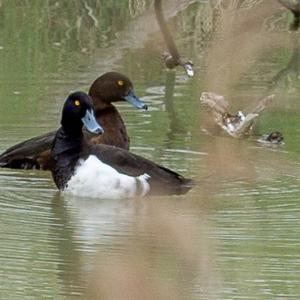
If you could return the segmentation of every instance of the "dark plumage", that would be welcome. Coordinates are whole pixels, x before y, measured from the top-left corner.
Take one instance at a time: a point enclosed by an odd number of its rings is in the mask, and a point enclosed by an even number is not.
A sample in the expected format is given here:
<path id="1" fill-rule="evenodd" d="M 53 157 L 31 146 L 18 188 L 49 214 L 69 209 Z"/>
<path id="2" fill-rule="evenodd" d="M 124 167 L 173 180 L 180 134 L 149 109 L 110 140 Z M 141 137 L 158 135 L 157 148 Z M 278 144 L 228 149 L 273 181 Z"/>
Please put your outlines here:
<path id="1" fill-rule="evenodd" d="M 271 134 L 266 135 L 265 141 L 267 141 L 275 144 L 279 144 L 283 142 L 284 138 L 282 133 L 278 131 L 274 131 L 274 132 L 269 133 Z"/>
<path id="2" fill-rule="evenodd" d="M 77 115 L 74 113 L 71 118 L 66 116 L 66 108 L 72 106 L 67 104 L 77 99 L 81 101 L 86 101 L 87 95 L 78 92 L 69 96 L 64 107 L 61 121 L 62 127 L 57 131 L 53 146 L 51 155 L 54 162 L 52 172 L 55 183 L 60 190 L 64 190 L 68 186 L 68 182 L 75 172 L 79 172 L 78 166 L 91 156 L 95 156 L 103 163 L 111 167 L 120 173 L 135 177 L 138 183 L 139 176 L 146 173 L 151 177 L 146 179 L 150 186 L 150 195 L 177 194 L 185 194 L 194 184 L 192 180 L 186 179 L 180 175 L 143 157 L 133 154 L 124 149 L 112 146 L 99 144 L 95 145 L 87 144 L 83 136 L 82 129 L 80 126 L 68 126 L 68 124 L 80 124 L 83 113 Z M 96 176 L 91 175 L 92 180 L 96 180 Z M 86 180 L 82 180 L 84 185 Z M 101 167 L 98 172 L 101 173 Z M 81 122 L 81 127 L 84 125 Z"/>
<path id="3" fill-rule="evenodd" d="M 118 111 L 112 103 L 125 100 L 140 108 L 147 108 L 144 104 L 135 97 L 133 91 L 133 86 L 129 78 L 117 72 L 109 72 L 104 74 L 94 81 L 90 88 L 89 93 L 93 100 L 96 118 L 101 121 L 102 126 L 105 130 L 104 135 L 94 136 L 86 132 L 85 133 L 86 138 L 93 144 L 105 144 L 112 145 L 129 150 L 129 138 L 123 121 Z M 36 137 L 11 147 L 0 155 L 0 167 L 5 167 L 19 169 L 38 169 L 49 170 L 52 166 L 52 162 L 50 158 L 50 149 L 54 139 L 55 131 Z"/>
<path id="4" fill-rule="evenodd" d="M 89 149 L 89 153 L 95 155 L 100 158 L 102 162 L 111 166 L 119 172 L 132 176 L 138 176 L 144 173 L 150 174 L 149 184 L 150 182 L 150 195 L 175 194 L 184 194 L 190 190 L 195 184 L 194 180 L 188 179 L 169 169 L 155 163 L 147 159 L 129 152 L 123 149 L 107 145 L 97 145 Z"/>

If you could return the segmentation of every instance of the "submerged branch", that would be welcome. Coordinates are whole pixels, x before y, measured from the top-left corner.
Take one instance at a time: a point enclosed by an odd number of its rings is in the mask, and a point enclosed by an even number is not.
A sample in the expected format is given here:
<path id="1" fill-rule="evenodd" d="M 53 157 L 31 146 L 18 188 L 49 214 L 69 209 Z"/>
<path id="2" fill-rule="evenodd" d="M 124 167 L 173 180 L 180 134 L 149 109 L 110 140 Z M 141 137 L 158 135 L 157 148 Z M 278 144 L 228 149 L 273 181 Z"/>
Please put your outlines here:
<path id="1" fill-rule="evenodd" d="M 167 68 L 172 69 L 179 65 L 183 67 L 185 70 L 188 76 L 192 77 L 194 75 L 193 66 L 192 68 L 193 65 L 191 61 L 182 59 L 177 48 L 172 36 L 167 26 L 162 9 L 162 5 L 161 0 L 155 0 L 154 3 L 155 12 L 157 20 L 158 23 L 163 36 L 167 46 L 169 53 L 165 53 L 163 54 L 163 58 L 167 67 Z"/>

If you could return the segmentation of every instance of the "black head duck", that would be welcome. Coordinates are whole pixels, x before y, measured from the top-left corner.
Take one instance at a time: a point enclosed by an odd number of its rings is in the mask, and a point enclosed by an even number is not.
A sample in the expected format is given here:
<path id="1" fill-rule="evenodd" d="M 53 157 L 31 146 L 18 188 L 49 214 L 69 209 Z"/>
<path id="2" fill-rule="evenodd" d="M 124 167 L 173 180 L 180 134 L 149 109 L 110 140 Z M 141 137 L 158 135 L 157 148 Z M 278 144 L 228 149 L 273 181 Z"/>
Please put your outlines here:
<path id="1" fill-rule="evenodd" d="M 92 102 L 88 95 L 82 92 L 75 92 L 68 97 L 63 108 L 61 123 L 61 127 L 57 132 L 53 144 L 51 154 L 54 164 L 52 169 L 52 173 L 55 183 L 59 190 L 78 196 L 101 198 L 116 199 L 138 196 L 143 196 L 147 194 L 181 194 L 185 193 L 193 186 L 193 182 L 168 169 L 154 163 L 140 156 L 131 153 L 124 149 L 103 144 L 93 145 L 87 143 L 82 131 L 83 125 L 92 133 L 103 133 L 103 130 L 94 117 Z"/>
<path id="2" fill-rule="evenodd" d="M 113 103 L 120 101 L 126 101 L 137 108 L 142 109 L 147 109 L 146 105 L 136 97 L 132 83 L 128 77 L 117 72 L 108 72 L 96 79 L 91 86 L 89 90 L 89 94 L 93 100 L 95 107 L 95 113 L 96 119 L 101 119 L 102 126 L 106 130 L 103 134 L 96 137 L 85 132 L 86 138 L 94 144 L 101 143 L 112 145 L 129 150 L 129 138 L 123 121 L 119 113 Z M 11 147 L 0 155 L 0 167 L 4 167 L 20 169 L 39 169 L 48 170 L 53 166 L 50 158 L 50 149 L 54 139 L 55 133 L 54 131 L 25 141 Z"/>

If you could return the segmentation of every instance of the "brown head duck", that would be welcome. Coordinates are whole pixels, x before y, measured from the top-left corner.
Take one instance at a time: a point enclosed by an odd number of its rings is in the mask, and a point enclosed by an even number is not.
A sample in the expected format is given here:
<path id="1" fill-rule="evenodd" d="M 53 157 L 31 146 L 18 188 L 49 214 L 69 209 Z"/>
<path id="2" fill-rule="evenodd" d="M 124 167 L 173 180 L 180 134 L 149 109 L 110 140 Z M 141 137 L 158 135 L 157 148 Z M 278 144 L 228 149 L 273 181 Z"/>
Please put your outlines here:
<path id="1" fill-rule="evenodd" d="M 133 85 L 129 78 L 124 75 L 117 72 L 108 72 L 96 79 L 91 86 L 89 90 L 89 94 L 93 101 L 95 108 L 95 113 L 96 119 L 101 119 L 101 125 L 105 131 L 102 135 L 94 136 L 85 131 L 85 136 L 88 141 L 94 144 L 107 144 L 129 150 L 129 138 L 123 121 L 119 113 L 113 103 L 120 101 L 126 101 L 130 103 L 134 106 L 140 109 L 147 109 L 146 105 L 136 97 L 133 89 Z M 48 170 L 52 168 L 52 161 L 50 158 L 50 149 L 54 139 L 55 131 L 36 137 L 32 138 L 11 147 L 0 155 L 0 167 L 20 169 L 39 169 Z"/>

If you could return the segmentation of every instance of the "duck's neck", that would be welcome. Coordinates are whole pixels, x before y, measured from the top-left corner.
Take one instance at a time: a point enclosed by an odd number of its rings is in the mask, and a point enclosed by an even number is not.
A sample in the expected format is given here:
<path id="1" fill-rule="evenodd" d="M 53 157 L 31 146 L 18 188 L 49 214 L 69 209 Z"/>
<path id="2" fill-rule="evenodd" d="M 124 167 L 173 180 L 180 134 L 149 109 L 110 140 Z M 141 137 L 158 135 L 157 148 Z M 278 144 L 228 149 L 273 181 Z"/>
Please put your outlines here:
<path id="1" fill-rule="evenodd" d="M 115 107 L 110 103 L 112 102 L 107 102 L 98 97 L 94 97 L 96 96 L 92 97 L 94 105 L 94 109 L 95 111 L 99 111 L 104 110 L 111 107 Z"/>
<path id="2" fill-rule="evenodd" d="M 56 184 L 59 189 L 62 190 L 65 188 L 66 184 L 72 176 L 79 159 L 84 157 L 85 141 L 83 137 L 82 131 L 76 134 L 73 131 L 72 135 L 67 128 L 61 127 L 57 132 L 52 147 L 51 156 L 54 162 L 54 166 L 52 170 L 53 177 Z"/>
<path id="3" fill-rule="evenodd" d="M 124 122 L 116 107 L 111 104 L 101 109 L 97 105 L 95 109 L 95 114 L 96 118 L 105 131 L 101 136 L 93 136 L 92 139 L 95 143 L 107 144 L 122 148 L 128 150 L 129 148 L 129 139 Z"/>
<path id="4" fill-rule="evenodd" d="M 84 143 L 84 140 L 82 131 L 79 133 L 70 133 L 66 128 L 62 127 L 57 131 L 53 145 L 52 152 L 52 154 L 53 158 L 59 158 L 59 156 L 64 155 L 66 151 L 67 152 L 73 152 L 77 151 L 81 149 Z"/>
<path id="5" fill-rule="evenodd" d="M 65 137 L 67 138 L 69 137 L 73 139 L 79 139 L 83 137 L 82 130 L 83 125 L 81 121 L 81 120 L 76 121 L 68 118 L 69 117 L 63 117 L 61 123 L 62 127 L 61 128 L 64 133 Z"/>

